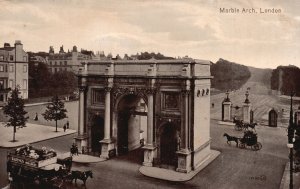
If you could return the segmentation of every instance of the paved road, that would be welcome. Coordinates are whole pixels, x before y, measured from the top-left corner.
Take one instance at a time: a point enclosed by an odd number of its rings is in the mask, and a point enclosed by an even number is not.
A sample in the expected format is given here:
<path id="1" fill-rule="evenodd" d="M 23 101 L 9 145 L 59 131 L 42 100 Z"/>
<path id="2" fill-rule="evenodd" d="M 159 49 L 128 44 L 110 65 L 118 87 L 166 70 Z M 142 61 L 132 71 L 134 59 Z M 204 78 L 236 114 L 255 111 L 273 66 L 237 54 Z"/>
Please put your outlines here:
<path id="1" fill-rule="evenodd" d="M 90 164 L 86 166 L 75 164 L 73 169 L 84 170 L 93 170 L 94 178 L 87 181 L 87 189 L 102 188 L 111 188 L 115 189 L 132 188 L 154 189 L 163 188 L 176 188 L 180 189 L 185 188 L 209 188 L 214 189 L 218 188 L 227 189 L 243 188 L 248 189 L 275 189 L 279 188 L 284 166 L 287 161 L 286 136 L 285 129 L 281 128 L 259 127 L 257 129 L 259 140 L 263 146 L 261 150 L 256 152 L 249 149 L 241 149 L 226 144 L 226 139 L 221 135 L 225 132 L 231 135 L 239 136 L 243 133 L 234 130 L 233 127 L 217 125 L 216 121 L 212 121 L 211 128 L 212 144 L 212 148 L 221 151 L 221 155 L 211 164 L 190 181 L 182 183 L 174 183 L 146 177 L 137 172 L 142 162 L 142 153 L 138 151 L 133 152 L 126 156 L 121 156 L 105 162 Z M 37 143 L 34 145 L 39 147 L 46 146 L 51 147 L 60 152 L 68 151 L 70 144 L 71 146 L 73 136 L 66 136 Z M 6 182 L 5 166 L 5 149 L 0 149 L 1 162 L 0 179 L 0 186 L 3 187 Z M 80 180 L 77 185 L 74 184 L 67 188 L 82 188 Z"/>

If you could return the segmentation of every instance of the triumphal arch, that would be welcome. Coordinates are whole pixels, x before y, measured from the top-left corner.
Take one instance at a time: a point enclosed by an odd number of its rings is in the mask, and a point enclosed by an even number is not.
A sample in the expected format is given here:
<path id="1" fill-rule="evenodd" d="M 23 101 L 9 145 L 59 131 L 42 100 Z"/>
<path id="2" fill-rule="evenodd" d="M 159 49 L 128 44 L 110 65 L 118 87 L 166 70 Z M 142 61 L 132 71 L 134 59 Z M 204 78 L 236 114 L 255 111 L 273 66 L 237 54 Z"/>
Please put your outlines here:
<path id="1" fill-rule="evenodd" d="M 136 149 L 143 148 L 143 166 L 156 166 L 166 168 L 173 168 L 177 171 L 186 173 L 198 167 L 209 157 L 211 152 L 210 145 L 210 62 L 188 58 L 181 59 L 159 60 L 154 59 L 146 60 L 109 60 L 83 63 L 83 69 L 78 73 L 80 94 L 79 107 L 79 122 L 78 135 L 75 139 L 80 151 L 93 152 L 107 159 L 124 154 Z"/>

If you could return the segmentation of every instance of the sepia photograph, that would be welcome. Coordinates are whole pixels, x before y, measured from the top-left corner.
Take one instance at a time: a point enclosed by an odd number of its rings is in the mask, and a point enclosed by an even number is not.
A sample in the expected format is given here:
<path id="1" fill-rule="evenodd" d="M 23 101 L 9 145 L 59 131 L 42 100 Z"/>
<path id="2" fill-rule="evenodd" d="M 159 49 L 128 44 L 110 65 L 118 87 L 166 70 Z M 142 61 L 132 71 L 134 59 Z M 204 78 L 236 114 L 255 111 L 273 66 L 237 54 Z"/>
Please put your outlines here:
<path id="1" fill-rule="evenodd" d="M 0 0 L 0 189 L 7 189 L 227 189 L 300 189 L 300 0 L 235 0 L 229 1 L 211 0 L 9 0 Z"/>

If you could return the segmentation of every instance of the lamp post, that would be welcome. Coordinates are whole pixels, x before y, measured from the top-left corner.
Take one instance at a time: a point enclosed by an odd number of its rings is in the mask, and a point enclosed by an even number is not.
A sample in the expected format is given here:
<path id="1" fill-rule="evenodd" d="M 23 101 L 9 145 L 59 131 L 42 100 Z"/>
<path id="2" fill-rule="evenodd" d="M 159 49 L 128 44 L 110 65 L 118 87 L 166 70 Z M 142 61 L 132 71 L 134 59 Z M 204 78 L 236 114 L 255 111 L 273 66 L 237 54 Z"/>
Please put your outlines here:
<path id="1" fill-rule="evenodd" d="M 289 188 L 292 189 L 293 189 L 293 149 L 294 131 L 293 116 L 293 101 L 292 96 L 293 98 L 293 93 L 291 93 L 290 110 L 290 116 L 288 130 L 288 143 L 287 145 L 290 150 L 289 154 L 290 166 L 290 181 Z"/>

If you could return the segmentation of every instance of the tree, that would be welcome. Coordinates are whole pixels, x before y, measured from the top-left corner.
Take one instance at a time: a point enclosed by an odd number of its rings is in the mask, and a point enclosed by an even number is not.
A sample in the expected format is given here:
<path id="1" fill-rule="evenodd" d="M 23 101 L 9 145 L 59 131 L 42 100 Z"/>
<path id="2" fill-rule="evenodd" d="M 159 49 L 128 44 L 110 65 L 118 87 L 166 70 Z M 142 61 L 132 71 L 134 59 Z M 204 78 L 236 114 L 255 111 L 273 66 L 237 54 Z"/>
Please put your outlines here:
<path id="1" fill-rule="evenodd" d="M 67 111 L 64 106 L 64 102 L 61 101 L 58 97 L 59 96 L 55 96 L 51 99 L 51 103 L 47 105 L 47 107 L 46 111 L 42 114 L 45 120 L 50 121 L 54 120 L 56 124 L 56 133 L 57 131 L 57 121 L 62 119 L 67 118 L 66 111 L 67 113 Z"/>
<path id="2" fill-rule="evenodd" d="M 12 126 L 13 128 L 13 140 L 11 141 L 15 142 L 16 141 L 15 139 L 16 127 L 21 128 L 26 126 L 26 123 L 28 119 L 28 116 L 24 116 L 28 113 L 24 110 L 24 101 L 23 99 L 19 97 L 19 92 L 18 88 L 15 88 L 15 89 L 11 91 L 11 95 L 9 99 L 8 100 L 8 104 L 3 107 L 4 113 L 10 117 L 6 125 L 7 126 Z"/>

